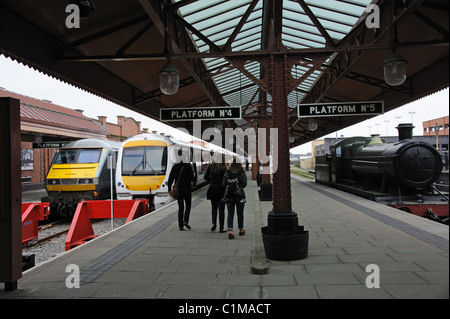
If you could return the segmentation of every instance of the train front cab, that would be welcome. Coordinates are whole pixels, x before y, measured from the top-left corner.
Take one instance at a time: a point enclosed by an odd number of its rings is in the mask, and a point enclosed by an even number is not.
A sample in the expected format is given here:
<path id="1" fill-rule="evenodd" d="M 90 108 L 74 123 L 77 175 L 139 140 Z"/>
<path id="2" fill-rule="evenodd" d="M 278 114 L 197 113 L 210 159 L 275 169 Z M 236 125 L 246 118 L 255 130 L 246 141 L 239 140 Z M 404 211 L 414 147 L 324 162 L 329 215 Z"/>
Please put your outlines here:
<path id="1" fill-rule="evenodd" d="M 162 140 L 133 140 L 123 144 L 117 163 L 118 167 L 118 174 L 116 178 L 117 193 L 118 199 L 129 199 L 144 198 L 149 199 L 151 205 L 154 209 L 155 196 L 157 192 L 166 192 L 165 178 L 169 168 L 168 153 L 168 146 L 166 142 Z"/>
<path id="2" fill-rule="evenodd" d="M 51 202 L 51 211 L 56 213 L 61 216 L 68 217 L 72 216 L 78 203 L 82 200 L 105 199 L 109 199 L 111 193 L 110 178 L 111 180 L 110 171 L 108 168 L 107 161 L 109 155 L 115 156 L 118 153 L 116 149 L 99 146 L 98 147 L 86 148 L 81 147 L 77 148 L 60 148 L 55 155 L 48 173 L 46 177 L 46 188 L 48 196 L 42 198 L 42 202 Z M 113 168 L 112 175 L 114 181 L 115 168 Z M 113 197 L 115 192 L 113 188 Z"/>

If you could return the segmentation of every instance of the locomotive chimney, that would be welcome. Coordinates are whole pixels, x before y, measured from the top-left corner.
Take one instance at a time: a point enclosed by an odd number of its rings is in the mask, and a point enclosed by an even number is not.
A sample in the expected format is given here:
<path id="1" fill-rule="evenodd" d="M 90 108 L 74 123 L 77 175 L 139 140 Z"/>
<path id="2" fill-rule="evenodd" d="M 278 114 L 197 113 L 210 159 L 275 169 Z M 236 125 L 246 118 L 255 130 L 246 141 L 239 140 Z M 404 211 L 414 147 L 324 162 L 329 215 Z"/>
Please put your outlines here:
<path id="1" fill-rule="evenodd" d="M 412 139 L 414 125 L 413 127 L 412 123 L 401 123 L 403 124 L 399 124 L 396 128 L 398 129 L 399 141 L 401 141 L 407 139 Z"/>

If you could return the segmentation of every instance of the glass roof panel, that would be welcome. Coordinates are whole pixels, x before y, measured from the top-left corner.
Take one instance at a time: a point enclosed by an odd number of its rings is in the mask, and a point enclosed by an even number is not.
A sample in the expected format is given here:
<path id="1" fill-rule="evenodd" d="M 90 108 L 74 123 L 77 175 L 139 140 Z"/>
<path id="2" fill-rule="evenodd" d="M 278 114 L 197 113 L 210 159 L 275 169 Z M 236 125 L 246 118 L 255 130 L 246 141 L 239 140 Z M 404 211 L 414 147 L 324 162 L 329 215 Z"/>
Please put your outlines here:
<path id="1" fill-rule="evenodd" d="M 253 1 L 249 0 L 198 0 L 185 4 L 179 8 L 179 15 L 219 47 L 225 45 Z M 308 7 L 332 39 L 341 40 L 354 26 L 372 0 L 304 0 Z M 326 47 L 326 39 L 302 7 L 297 0 L 283 0 L 282 42 L 289 49 L 317 48 Z M 257 89 L 257 85 L 252 82 L 249 78 L 236 69 L 224 58 L 204 58 L 203 61 L 212 74 L 212 78 L 225 101 L 230 105 L 244 105 L 250 102 Z M 232 52 L 261 50 L 263 9 L 264 0 L 259 0 L 252 12 L 231 44 Z M 294 108 L 304 95 L 310 90 L 322 73 L 319 69 L 310 74 L 288 97 L 289 107 Z M 299 78 L 309 73 L 309 66 L 304 63 L 296 66 L 291 70 L 292 77 Z M 196 35 L 189 31 L 199 52 L 209 52 L 209 46 Z M 244 67 L 256 78 L 260 78 L 260 66 L 258 62 L 249 62 Z M 183 0 L 172 0 L 177 3 Z M 268 101 L 272 101 L 269 95 Z"/>

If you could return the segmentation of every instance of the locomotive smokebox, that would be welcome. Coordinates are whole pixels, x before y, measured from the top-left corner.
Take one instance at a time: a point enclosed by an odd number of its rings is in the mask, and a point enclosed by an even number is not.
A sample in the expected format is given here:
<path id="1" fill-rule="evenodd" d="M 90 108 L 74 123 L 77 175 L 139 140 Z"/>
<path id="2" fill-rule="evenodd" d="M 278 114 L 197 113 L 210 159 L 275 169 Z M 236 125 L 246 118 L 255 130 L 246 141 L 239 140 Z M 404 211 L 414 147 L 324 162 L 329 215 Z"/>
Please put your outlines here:
<path id="1" fill-rule="evenodd" d="M 414 125 L 413 127 L 412 123 L 401 123 L 403 124 L 399 124 L 396 128 L 397 128 L 399 137 L 399 141 L 407 140 L 408 139 L 412 139 Z"/>

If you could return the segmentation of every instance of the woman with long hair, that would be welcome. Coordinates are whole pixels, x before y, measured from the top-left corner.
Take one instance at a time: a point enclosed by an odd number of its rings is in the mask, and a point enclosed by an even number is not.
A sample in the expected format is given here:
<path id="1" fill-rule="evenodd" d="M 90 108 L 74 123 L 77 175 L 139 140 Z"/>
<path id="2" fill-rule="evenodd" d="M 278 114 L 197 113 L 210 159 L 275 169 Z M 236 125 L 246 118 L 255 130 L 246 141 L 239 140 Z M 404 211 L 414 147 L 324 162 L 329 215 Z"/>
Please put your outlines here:
<path id="1" fill-rule="evenodd" d="M 234 239 L 235 237 L 233 230 L 234 213 L 236 208 L 238 222 L 239 236 L 243 236 L 246 232 L 244 228 L 244 208 L 246 200 L 244 189 L 247 185 L 247 176 L 239 160 L 235 158 L 224 175 L 222 184 L 225 188 L 224 198 L 228 212 L 227 222 L 228 230 L 228 239 Z"/>

